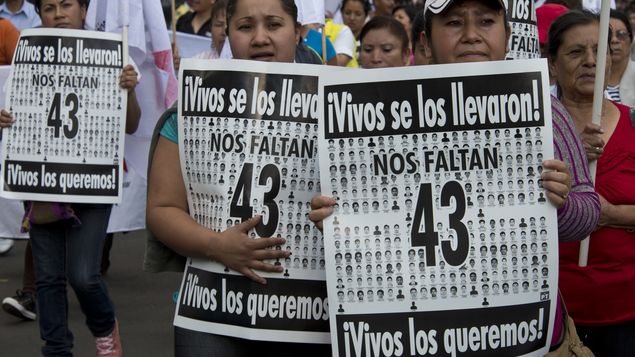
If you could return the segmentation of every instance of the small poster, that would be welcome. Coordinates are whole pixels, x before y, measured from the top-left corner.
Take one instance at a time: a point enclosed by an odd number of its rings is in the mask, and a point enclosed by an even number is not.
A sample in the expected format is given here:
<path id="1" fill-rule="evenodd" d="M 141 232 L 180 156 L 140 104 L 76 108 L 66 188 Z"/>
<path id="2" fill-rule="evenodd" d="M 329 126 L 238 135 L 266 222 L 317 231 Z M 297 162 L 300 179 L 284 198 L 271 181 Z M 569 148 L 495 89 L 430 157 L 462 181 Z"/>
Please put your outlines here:
<path id="1" fill-rule="evenodd" d="M 311 198 L 319 193 L 318 159 L 317 155 L 318 75 L 325 67 L 294 64 L 270 64 L 259 62 L 232 60 L 204 60 L 186 59 L 181 62 L 178 128 L 181 169 L 187 191 L 190 215 L 200 224 L 218 233 L 257 215 L 262 215 L 262 221 L 249 233 L 254 240 L 260 237 L 283 237 L 287 243 L 276 248 L 292 252 L 288 258 L 270 263 L 284 267 L 284 273 L 255 272 L 268 280 L 266 285 L 259 284 L 217 262 L 198 259 L 189 259 L 185 270 L 175 317 L 175 325 L 194 330 L 249 339 L 286 342 L 329 343 L 328 302 L 326 293 L 324 252 L 322 235 L 308 218 Z"/>
<path id="2" fill-rule="evenodd" d="M 548 352 L 557 297 L 557 238 L 556 209 L 547 202 L 541 184 L 542 160 L 553 157 L 552 129 L 547 66 L 544 60 L 521 60 L 515 61 L 441 65 L 324 74 L 320 83 L 321 108 L 319 137 L 320 171 L 323 194 L 337 198 L 334 214 L 323 222 L 333 356 L 541 356 Z"/>
<path id="3" fill-rule="evenodd" d="M 121 35 L 79 30 L 39 28 L 22 31 L 14 56 L 11 76 L 8 81 L 5 108 L 14 115 L 15 122 L 11 128 L 3 130 L 2 151 L 3 174 L 0 178 L 1 197 L 24 200 L 88 203 L 117 203 L 121 201 L 123 152 L 127 99 L 127 92 L 119 87 L 119 79 L 123 66 Z"/>
<path id="4" fill-rule="evenodd" d="M 536 5 L 533 0 L 507 0 L 508 7 L 507 12 L 507 17 L 511 32 L 508 44 L 509 50 L 506 57 L 508 59 L 535 59 L 541 57 L 536 16 Z"/>

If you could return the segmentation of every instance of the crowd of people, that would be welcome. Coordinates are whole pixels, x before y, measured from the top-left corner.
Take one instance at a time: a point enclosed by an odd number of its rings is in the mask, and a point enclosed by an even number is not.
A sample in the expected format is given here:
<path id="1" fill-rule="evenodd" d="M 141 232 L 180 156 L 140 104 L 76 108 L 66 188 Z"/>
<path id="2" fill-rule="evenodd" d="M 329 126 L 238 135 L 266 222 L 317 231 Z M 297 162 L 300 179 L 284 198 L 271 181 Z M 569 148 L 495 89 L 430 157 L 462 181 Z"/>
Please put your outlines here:
<path id="1" fill-rule="evenodd" d="M 568 356 L 574 348 L 578 356 L 632 356 L 635 349 L 635 184 L 635 110 L 635 72 L 632 55 L 635 3 L 619 0 L 612 14 L 600 124 L 591 122 L 597 58 L 599 35 L 599 16 L 588 9 L 590 1 L 551 0 L 535 2 L 541 55 L 548 59 L 551 82 L 554 157 L 543 160 L 542 184 L 548 199 L 557 209 L 560 266 L 559 283 L 560 293 L 549 356 Z M 190 0 L 178 7 L 177 30 L 210 38 L 210 49 L 196 58 L 215 60 L 226 46 L 234 59 L 288 63 L 321 63 L 362 69 L 505 60 L 511 31 L 507 16 L 508 0 L 432 0 L 420 1 L 374 0 L 342 0 L 334 13 L 326 13 L 326 46 L 310 37 L 320 26 L 298 23 L 298 10 L 293 0 Z M 67 320 L 66 286 L 68 281 L 77 294 L 88 327 L 94 336 L 99 356 L 121 356 L 122 350 L 115 311 L 102 276 L 102 257 L 111 205 L 26 202 L 25 224 L 30 238 L 25 257 L 23 285 L 15 296 L 3 299 L 3 310 L 25 320 L 38 320 L 45 356 L 70 356 L 73 343 Z M 177 117 L 174 108 L 161 120 L 149 164 L 147 209 L 148 249 L 162 253 L 165 261 L 151 261 L 157 271 L 183 269 L 184 257 L 196 257 L 214 260 L 262 285 L 267 282 L 257 272 L 283 273 L 282 267 L 264 261 L 288 258 L 290 252 L 274 248 L 286 242 L 281 238 L 250 239 L 249 231 L 259 223 L 259 215 L 217 233 L 197 223 L 188 213 L 186 188 L 180 170 Z M 33 2 L 6 0 L 0 7 L 0 61 L 9 65 L 21 29 L 32 27 L 63 27 L 83 30 L 88 0 L 37 0 Z M 175 327 L 175 356 L 316 355 L 329 355 L 330 345 L 280 343 L 273 341 L 250 341 Z M 125 132 L 134 133 L 141 115 L 134 89 L 138 82 L 135 65 L 124 67 L 119 85 L 129 93 Z M 322 221 L 333 213 L 335 197 L 317 196 L 312 199 L 309 218 L 322 230 Z M 579 241 L 592 237 L 588 267 L 578 266 Z M 15 119 L 5 108 L 0 113 L 0 127 L 8 131 Z M 37 212 L 59 212 L 55 220 L 43 221 Z M 596 178 L 591 177 L 590 163 L 597 165 Z"/>

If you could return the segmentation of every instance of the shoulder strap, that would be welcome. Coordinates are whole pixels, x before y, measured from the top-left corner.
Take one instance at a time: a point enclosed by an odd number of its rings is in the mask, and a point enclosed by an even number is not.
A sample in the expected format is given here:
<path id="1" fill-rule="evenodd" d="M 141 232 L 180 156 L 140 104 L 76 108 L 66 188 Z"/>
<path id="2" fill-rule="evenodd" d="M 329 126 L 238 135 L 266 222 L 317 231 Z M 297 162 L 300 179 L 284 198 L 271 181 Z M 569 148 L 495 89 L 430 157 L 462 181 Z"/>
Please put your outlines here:
<path id="1" fill-rule="evenodd" d="M 630 110 L 630 116 L 632 127 L 635 128 L 635 107 L 631 107 Z"/>

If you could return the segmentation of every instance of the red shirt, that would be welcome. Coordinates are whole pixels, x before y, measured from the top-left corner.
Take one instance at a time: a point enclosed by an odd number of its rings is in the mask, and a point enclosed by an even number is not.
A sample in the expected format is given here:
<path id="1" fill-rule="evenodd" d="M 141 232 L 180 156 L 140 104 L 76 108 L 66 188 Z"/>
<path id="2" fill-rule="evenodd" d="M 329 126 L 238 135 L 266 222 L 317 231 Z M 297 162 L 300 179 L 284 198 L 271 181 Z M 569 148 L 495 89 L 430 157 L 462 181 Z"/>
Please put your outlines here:
<path id="1" fill-rule="evenodd" d="M 588 266 L 583 268 L 578 266 L 579 243 L 560 243 L 560 268 L 559 285 L 569 312 L 575 322 L 584 325 L 606 325 L 635 320 L 635 232 L 630 232 L 625 229 L 603 227 L 594 232 L 591 236 L 589 251 Z M 604 150 L 597 164 L 596 191 L 614 205 L 635 205 L 635 130 L 630 119 L 630 107 L 615 103 L 620 112 L 619 121 Z"/>

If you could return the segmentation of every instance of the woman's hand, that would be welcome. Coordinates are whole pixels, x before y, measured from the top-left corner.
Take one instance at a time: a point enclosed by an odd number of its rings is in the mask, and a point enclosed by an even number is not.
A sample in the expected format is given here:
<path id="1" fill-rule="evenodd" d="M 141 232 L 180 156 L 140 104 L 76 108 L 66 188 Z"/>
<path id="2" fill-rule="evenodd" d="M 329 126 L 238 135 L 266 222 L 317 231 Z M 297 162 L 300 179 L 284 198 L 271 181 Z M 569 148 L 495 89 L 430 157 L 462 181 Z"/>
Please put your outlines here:
<path id="1" fill-rule="evenodd" d="M 270 272 L 283 272 L 283 267 L 263 262 L 264 260 L 273 259 L 283 259 L 289 256 L 290 252 L 284 250 L 266 249 L 283 244 L 287 241 L 282 238 L 267 238 L 251 239 L 248 235 L 248 231 L 256 226 L 261 221 L 261 216 L 256 216 L 242 223 L 235 225 L 224 231 L 218 237 L 218 243 L 215 247 L 215 251 L 209 253 L 208 256 L 212 257 L 216 260 L 221 262 L 229 268 L 241 273 L 253 280 L 262 284 L 266 284 L 266 280 L 255 273 L 254 270 Z"/>
<path id="2" fill-rule="evenodd" d="M 321 231 L 323 230 L 323 223 L 322 221 L 333 213 L 333 206 L 337 203 L 335 199 L 331 197 L 325 196 L 314 196 L 311 201 L 311 210 L 309 213 L 309 219 L 314 222 L 317 228 Z"/>
<path id="3" fill-rule="evenodd" d="M 134 67 L 130 63 L 123 68 L 123 69 L 121 74 L 119 78 L 119 84 L 122 89 L 131 90 L 135 88 L 138 83 L 138 75 Z"/>
<path id="4" fill-rule="evenodd" d="M 604 132 L 602 128 L 598 124 L 588 123 L 585 127 L 580 136 L 584 146 L 587 156 L 589 162 L 599 159 L 599 158 L 603 152 L 603 148 L 605 145 L 605 143 L 601 136 Z"/>
<path id="5" fill-rule="evenodd" d="M 12 126 L 15 121 L 15 120 L 12 114 L 7 111 L 3 109 L 1 110 L 0 111 L 0 128 L 7 128 Z"/>
<path id="6" fill-rule="evenodd" d="M 565 203 L 569 194 L 571 186 L 571 176 L 567 164 L 559 160 L 545 160 L 543 163 L 544 170 L 541 176 L 543 189 L 545 188 L 547 196 L 550 202 L 560 209 Z"/>

